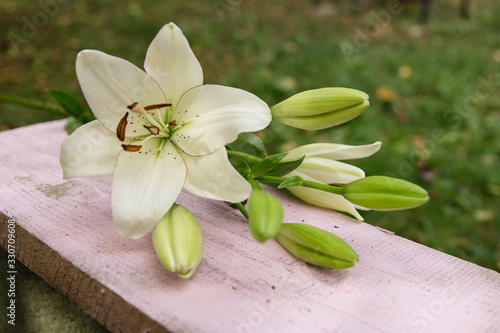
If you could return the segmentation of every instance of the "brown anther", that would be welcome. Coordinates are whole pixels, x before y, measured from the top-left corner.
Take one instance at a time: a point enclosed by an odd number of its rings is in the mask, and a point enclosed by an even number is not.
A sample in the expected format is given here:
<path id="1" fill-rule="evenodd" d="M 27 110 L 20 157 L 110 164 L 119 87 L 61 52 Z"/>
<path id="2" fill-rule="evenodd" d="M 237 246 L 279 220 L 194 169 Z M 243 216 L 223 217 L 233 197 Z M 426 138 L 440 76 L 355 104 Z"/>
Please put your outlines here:
<path id="1" fill-rule="evenodd" d="M 145 106 L 144 109 L 148 111 L 150 110 L 157 109 L 161 108 L 166 107 L 172 106 L 173 105 L 169 103 L 166 103 L 162 104 L 156 104 Z"/>
<path id="2" fill-rule="evenodd" d="M 128 108 L 132 111 L 139 114 L 144 115 L 146 112 L 141 102 L 135 102 L 130 105 L 126 107 Z"/>
<path id="3" fill-rule="evenodd" d="M 152 135 L 158 135 L 159 133 L 159 128 L 155 126 L 151 126 L 143 125 Z"/>
<path id="4" fill-rule="evenodd" d="M 176 121 L 175 119 L 173 120 L 168 123 L 168 127 L 172 127 L 177 126 Z"/>
<path id="5" fill-rule="evenodd" d="M 139 145 L 135 145 L 127 144 L 129 145 L 122 144 L 123 149 L 126 151 L 135 152 L 139 151 L 139 150 L 143 147 Z"/>
<path id="6" fill-rule="evenodd" d="M 126 107 L 129 108 L 131 110 L 137 106 L 138 102 L 135 102 L 130 105 Z"/>
<path id="7" fill-rule="evenodd" d="M 116 133 L 118 138 L 120 141 L 124 141 L 125 137 L 125 130 L 128 123 L 127 119 L 129 112 L 126 112 L 126 113 L 123 118 L 122 118 L 118 124 Z"/>

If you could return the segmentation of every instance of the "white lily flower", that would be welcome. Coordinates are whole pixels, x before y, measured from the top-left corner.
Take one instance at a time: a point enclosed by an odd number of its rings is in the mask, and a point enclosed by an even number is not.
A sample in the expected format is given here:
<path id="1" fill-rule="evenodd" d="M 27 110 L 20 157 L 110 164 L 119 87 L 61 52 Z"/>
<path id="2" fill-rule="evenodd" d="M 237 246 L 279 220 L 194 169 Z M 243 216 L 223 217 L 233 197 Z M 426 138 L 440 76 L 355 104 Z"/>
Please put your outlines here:
<path id="1" fill-rule="evenodd" d="M 65 178 L 113 175 L 112 200 L 113 219 L 119 232 L 126 237 L 138 238 L 151 230 L 173 205 L 183 187 L 194 194 L 208 198 L 233 202 L 240 202 L 248 198 L 251 192 L 251 185 L 229 164 L 225 146 L 235 140 L 239 133 L 257 131 L 267 127 L 271 120 L 271 113 L 267 104 L 253 94 L 239 89 L 215 85 L 202 85 L 203 76 L 201 67 L 181 30 L 172 22 L 162 28 L 148 48 L 145 61 L 145 72 L 129 62 L 94 50 L 84 50 L 79 53 L 76 62 L 76 73 L 84 95 L 97 120 L 78 128 L 62 145 L 60 160 Z"/>
<path id="2" fill-rule="evenodd" d="M 290 173 L 284 177 L 298 176 L 305 180 L 325 184 L 336 184 L 343 185 L 365 177 L 364 171 L 359 168 L 343 162 L 338 162 L 338 160 L 354 159 L 370 156 L 380 150 L 381 142 L 376 142 L 368 145 L 355 146 L 336 144 L 320 143 L 301 146 L 290 151 L 283 161 L 291 161 L 305 156 L 301 165 Z M 347 200 L 341 195 L 330 193 L 315 189 L 299 186 L 286 187 L 291 192 L 300 199 L 306 202 L 319 207 L 329 208 L 349 213 L 361 222 L 363 219 L 356 209 L 366 210 L 366 208 L 354 205 Z"/>

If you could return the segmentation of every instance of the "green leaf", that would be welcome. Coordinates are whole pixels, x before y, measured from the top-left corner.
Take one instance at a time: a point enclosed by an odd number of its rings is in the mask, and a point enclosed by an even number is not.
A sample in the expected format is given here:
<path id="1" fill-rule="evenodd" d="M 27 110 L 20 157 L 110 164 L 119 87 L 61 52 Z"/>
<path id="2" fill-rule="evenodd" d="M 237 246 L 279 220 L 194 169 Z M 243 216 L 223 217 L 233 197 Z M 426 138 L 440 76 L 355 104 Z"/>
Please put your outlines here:
<path id="1" fill-rule="evenodd" d="M 82 125 L 83 125 L 83 122 L 76 118 L 72 116 L 70 116 L 67 120 L 65 127 L 65 129 L 69 135 L 70 134 L 73 133 L 76 129 Z"/>
<path id="2" fill-rule="evenodd" d="M 266 158 L 260 162 L 258 163 L 251 169 L 250 174 L 253 178 L 261 176 L 265 174 L 279 163 L 288 153 L 279 153 L 281 154 L 272 155 Z"/>
<path id="3" fill-rule="evenodd" d="M 270 170 L 265 175 L 281 177 L 291 172 L 301 165 L 305 157 L 305 156 L 302 157 L 296 160 L 281 162 L 276 165 Z"/>
<path id="4" fill-rule="evenodd" d="M 85 123 L 87 123 L 91 121 L 96 120 L 96 118 L 93 113 L 87 111 L 83 113 L 79 118 L 80 119 Z"/>
<path id="5" fill-rule="evenodd" d="M 237 141 L 243 142 L 251 146 L 259 151 L 265 156 L 267 156 L 266 149 L 264 144 L 260 138 L 256 135 L 252 133 L 244 132 L 246 133 L 240 133 L 238 136 Z"/>
<path id="6" fill-rule="evenodd" d="M 235 159 L 237 160 L 231 161 L 232 166 L 238 171 L 238 173 L 245 178 L 247 178 L 247 177 L 250 172 L 250 168 L 248 164 L 244 161 L 240 159 Z"/>
<path id="7" fill-rule="evenodd" d="M 297 176 L 292 176 L 294 177 L 289 178 L 285 181 L 281 183 L 278 187 L 278 189 L 282 189 L 291 186 L 300 186 L 303 184 L 303 180 L 301 177 Z"/>
<path id="8" fill-rule="evenodd" d="M 50 96 L 54 98 L 68 114 L 77 118 L 82 114 L 85 110 L 83 105 L 77 97 L 71 94 L 58 90 L 50 89 L 46 89 Z"/>

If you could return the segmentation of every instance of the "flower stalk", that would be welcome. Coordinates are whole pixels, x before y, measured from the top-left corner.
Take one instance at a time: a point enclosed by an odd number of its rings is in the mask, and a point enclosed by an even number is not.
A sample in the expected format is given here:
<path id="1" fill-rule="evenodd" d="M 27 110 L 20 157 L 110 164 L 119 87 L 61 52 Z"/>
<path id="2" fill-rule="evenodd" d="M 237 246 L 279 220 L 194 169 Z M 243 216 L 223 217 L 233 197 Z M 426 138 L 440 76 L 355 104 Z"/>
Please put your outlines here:
<path id="1" fill-rule="evenodd" d="M 0 102 L 11 103 L 28 107 L 39 110 L 45 111 L 61 116 L 67 117 L 68 113 L 62 108 L 56 105 L 37 100 L 32 99 L 28 99 L 10 95 L 4 94 L 0 94 Z"/>

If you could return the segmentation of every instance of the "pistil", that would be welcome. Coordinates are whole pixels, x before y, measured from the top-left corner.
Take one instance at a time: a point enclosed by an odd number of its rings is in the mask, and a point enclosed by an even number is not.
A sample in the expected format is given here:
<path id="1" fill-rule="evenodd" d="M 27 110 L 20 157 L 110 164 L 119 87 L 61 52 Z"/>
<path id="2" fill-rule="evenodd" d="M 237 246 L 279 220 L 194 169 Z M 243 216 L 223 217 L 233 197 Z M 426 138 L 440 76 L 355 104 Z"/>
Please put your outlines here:
<path id="1" fill-rule="evenodd" d="M 152 124 L 158 128 L 164 128 L 165 126 L 161 124 L 148 113 L 140 102 L 134 102 L 134 103 L 126 107 L 130 109 L 130 110 L 143 116 Z"/>
<path id="2" fill-rule="evenodd" d="M 155 104 L 146 106 L 143 108 L 147 111 L 156 109 L 160 109 L 165 107 L 170 107 L 173 105 L 170 103 L 164 103 L 162 104 Z M 161 114 L 161 111 L 159 111 L 160 114 L 158 118 L 160 122 L 163 127 L 166 127 L 165 121 L 165 117 Z M 165 112 L 167 112 L 166 110 Z"/>

